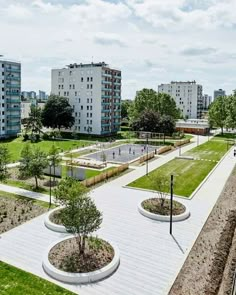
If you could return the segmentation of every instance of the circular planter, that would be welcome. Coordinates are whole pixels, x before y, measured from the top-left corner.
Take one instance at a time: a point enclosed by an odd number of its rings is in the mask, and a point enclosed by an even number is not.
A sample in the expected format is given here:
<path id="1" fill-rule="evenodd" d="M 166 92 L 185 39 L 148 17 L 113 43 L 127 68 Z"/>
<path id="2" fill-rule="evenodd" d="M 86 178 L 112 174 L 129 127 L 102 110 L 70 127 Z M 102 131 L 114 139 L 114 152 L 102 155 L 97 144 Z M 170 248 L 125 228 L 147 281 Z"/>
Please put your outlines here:
<path id="1" fill-rule="evenodd" d="M 163 215 L 152 213 L 146 210 L 142 207 L 142 203 L 144 200 L 138 204 L 138 211 L 143 215 L 148 218 L 159 221 L 169 222 L 170 220 L 170 215 Z M 183 214 L 176 215 L 172 215 L 172 220 L 173 222 L 182 221 L 186 219 L 190 216 L 190 212 L 186 205 L 185 205 L 178 201 L 181 204 L 185 207 L 185 212 L 181 213 Z"/>
<path id="2" fill-rule="evenodd" d="M 61 209 L 63 208 L 61 207 L 57 208 L 56 208 L 52 210 L 45 216 L 44 223 L 47 228 L 53 231 L 63 233 L 67 233 L 67 232 L 66 228 L 62 225 L 58 225 L 58 224 L 52 222 L 49 217 L 50 217 L 50 215 L 56 211 L 60 210 Z"/>
<path id="3" fill-rule="evenodd" d="M 45 272 L 53 278 L 62 282 L 67 283 L 79 284 L 86 283 L 90 283 L 101 280 L 109 276 L 116 270 L 119 265 L 120 260 L 120 256 L 118 247 L 109 242 L 109 243 L 113 248 L 114 252 L 114 256 L 111 262 L 105 266 L 98 270 L 90 272 L 84 273 L 74 273 L 62 271 L 53 266 L 50 262 L 48 258 L 49 253 L 52 248 L 59 243 L 68 239 L 70 239 L 74 237 L 75 236 L 68 236 L 70 237 L 63 238 L 51 244 L 45 252 L 43 256 L 43 262 L 42 264 L 45 271 Z"/>

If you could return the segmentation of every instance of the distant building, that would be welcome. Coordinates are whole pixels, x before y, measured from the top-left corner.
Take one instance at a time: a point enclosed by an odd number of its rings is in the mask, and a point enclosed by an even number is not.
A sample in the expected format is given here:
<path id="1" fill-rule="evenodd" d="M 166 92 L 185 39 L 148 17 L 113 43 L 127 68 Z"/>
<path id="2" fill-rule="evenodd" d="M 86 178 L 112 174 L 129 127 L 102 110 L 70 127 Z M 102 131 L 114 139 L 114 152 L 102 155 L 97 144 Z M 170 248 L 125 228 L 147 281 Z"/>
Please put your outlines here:
<path id="1" fill-rule="evenodd" d="M 47 100 L 48 97 L 45 91 L 43 91 L 39 90 L 39 93 L 37 99 L 40 100 L 45 100 L 43 101 Z"/>
<path id="2" fill-rule="evenodd" d="M 41 109 L 43 109 L 45 105 L 45 102 L 40 102 L 36 100 L 29 100 L 25 101 L 22 101 L 21 104 L 21 119 L 23 119 L 28 118 L 31 110 L 31 106 L 36 106 L 40 108 Z"/>
<path id="3" fill-rule="evenodd" d="M 198 84 L 196 84 L 196 81 L 179 82 L 173 81 L 169 84 L 162 84 L 158 86 L 158 92 L 160 93 L 164 93 L 168 94 L 175 100 L 177 108 L 181 110 L 183 117 L 188 118 L 201 118 L 201 113 L 203 108 L 202 91 L 202 86 Z"/>
<path id="4" fill-rule="evenodd" d="M 187 120 L 178 120 L 176 123 L 176 129 L 177 131 L 181 131 L 187 133 L 197 134 L 202 135 L 208 135 L 210 131 L 210 127 L 208 121 L 209 120 L 199 119 L 189 119 Z"/>
<path id="5" fill-rule="evenodd" d="M 110 135 L 115 133 L 120 130 L 121 118 L 121 71 L 117 69 L 112 68 L 107 64 L 103 62 L 98 63 L 84 64 L 70 64 L 65 68 L 52 70 L 52 74 L 51 93 L 68 98 L 69 102 L 73 109 L 73 114 L 76 122 L 72 128 L 75 132 L 82 133 L 100 135 Z"/>
<path id="6" fill-rule="evenodd" d="M 214 93 L 214 100 L 218 97 L 222 96 L 226 96 L 226 94 L 225 90 L 221 89 L 217 89 L 219 90 L 215 90 Z"/>
<path id="7" fill-rule="evenodd" d="M 15 136 L 20 132 L 21 128 L 21 94 L 21 64 L 17 62 L 2 60 L 0 60 L 0 101 L 1 99 L 0 108 L 0 137 L 5 138 Z"/>
<path id="8" fill-rule="evenodd" d="M 210 105 L 212 101 L 212 97 L 207 94 L 204 94 L 203 97 L 203 110 L 208 110 L 209 106 Z"/>

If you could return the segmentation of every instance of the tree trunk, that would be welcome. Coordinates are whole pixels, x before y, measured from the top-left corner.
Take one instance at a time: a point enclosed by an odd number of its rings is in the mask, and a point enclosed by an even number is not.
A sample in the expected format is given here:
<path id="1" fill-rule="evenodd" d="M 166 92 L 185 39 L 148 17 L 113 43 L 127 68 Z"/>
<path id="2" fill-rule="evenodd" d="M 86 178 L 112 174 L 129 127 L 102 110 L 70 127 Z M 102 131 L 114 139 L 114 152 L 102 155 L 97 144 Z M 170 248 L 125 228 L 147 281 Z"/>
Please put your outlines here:
<path id="1" fill-rule="evenodd" d="M 86 236 L 83 236 L 82 243 L 82 249 L 80 250 L 82 250 L 81 254 L 83 255 L 85 252 L 85 248 Z"/>
<path id="2" fill-rule="evenodd" d="M 81 250 L 82 246 L 81 245 L 81 238 L 82 237 L 78 236 L 76 238 L 77 245 L 78 244 L 79 249 L 79 253 L 80 255 L 82 251 Z"/>
<path id="3" fill-rule="evenodd" d="M 54 174 L 53 181 L 53 185 L 55 185 L 55 162 L 53 166 L 54 170 Z"/>
<path id="4" fill-rule="evenodd" d="M 221 128 L 221 133 L 223 136 L 223 125 Z"/>
<path id="5" fill-rule="evenodd" d="M 35 178 L 36 189 L 38 189 L 38 179 L 36 175 Z"/>

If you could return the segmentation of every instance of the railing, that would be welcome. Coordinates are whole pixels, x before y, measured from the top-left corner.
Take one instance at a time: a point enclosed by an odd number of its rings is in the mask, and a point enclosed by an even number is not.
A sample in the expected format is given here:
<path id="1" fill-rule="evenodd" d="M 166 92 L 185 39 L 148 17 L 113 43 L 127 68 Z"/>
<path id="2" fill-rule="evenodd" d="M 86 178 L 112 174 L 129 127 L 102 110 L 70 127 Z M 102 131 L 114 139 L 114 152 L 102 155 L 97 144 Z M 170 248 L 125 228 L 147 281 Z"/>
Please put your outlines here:
<path id="1" fill-rule="evenodd" d="M 7 91 L 6 90 L 6 95 L 16 96 L 20 96 L 20 93 L 19 92 Z"/>
<path id="2" fill-rule="evenodd" d="M 9 103 L 21 103 L 21 100 L 17 99 L 6 99 L 6 102 Z"/>
<path id="3" fill-rule="evenodd" d="M 5 68 L 7 72 L 13 72 L 20 73 L 21 71 L 21 69 L 11 68 L 7 67 Z"/>

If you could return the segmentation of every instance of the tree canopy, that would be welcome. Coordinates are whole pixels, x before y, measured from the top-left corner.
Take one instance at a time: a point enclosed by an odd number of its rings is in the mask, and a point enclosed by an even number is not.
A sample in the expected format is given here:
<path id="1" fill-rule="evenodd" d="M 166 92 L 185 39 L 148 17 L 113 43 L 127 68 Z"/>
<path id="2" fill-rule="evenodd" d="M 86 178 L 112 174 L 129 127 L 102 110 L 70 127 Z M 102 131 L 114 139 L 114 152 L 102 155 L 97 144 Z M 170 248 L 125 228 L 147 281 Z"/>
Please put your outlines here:
<path id="1" fill-rule="evenodd" d="M 59 130 L 63 127 L 66 128 L 70 128 L 72 127 L 74 123 L 73 110 L 68 101 L 67 98 L 58 96 L 56 95 L 51 95 L 46 103 L 44 108 L 42 112 L 42 122 L 44 126 L 54 128 L 52 129 L 58 128 Z"/>
<path id="2" fill-rule="evenodd" d="M 0 180 L 2 181 L 6 179 L 8 175 L 7 169 L 7 165 L 10 161 L 10 156 L 9 151 L 6 145 L 0 145 Z"/>
<path id="3" fill-rule="evenodd" d="M 180 117 L 180 112 L 178 108 L 177 110 L 176 104 L 174 100 L 170 95 L 163 93 L 157 93 L 155 90 L 151 89 L 147 89 L 145 88 L 140 91 L 137 92 L 134 102 L 133 106 L 129 109 L 130 116 L 134 119 L 137 119 L 141 113 L 145 110 L 151 110 L 159 113 L 161 116 L 166 115 L 170 116 L 176 119 Z"/>
<path id="4" fill-rule="evenodd" d="M 121 103 L 121 118 L 124 119 L 129 117 L 129 108 L 132 106 L 133 102 L 134 101 L 128 100 L 122 100 Z"/>

